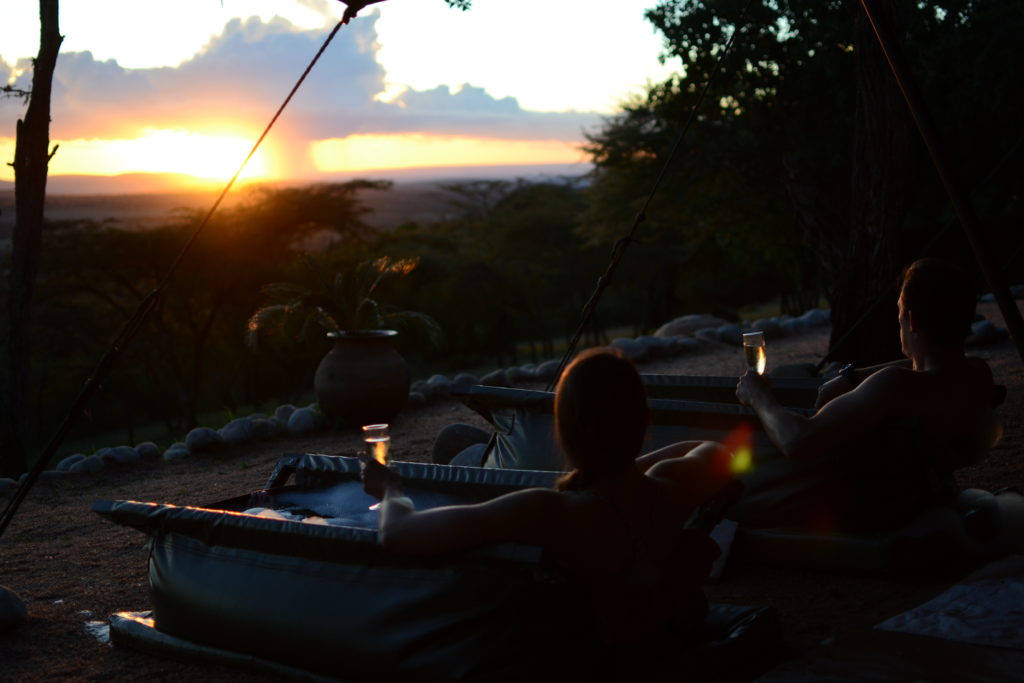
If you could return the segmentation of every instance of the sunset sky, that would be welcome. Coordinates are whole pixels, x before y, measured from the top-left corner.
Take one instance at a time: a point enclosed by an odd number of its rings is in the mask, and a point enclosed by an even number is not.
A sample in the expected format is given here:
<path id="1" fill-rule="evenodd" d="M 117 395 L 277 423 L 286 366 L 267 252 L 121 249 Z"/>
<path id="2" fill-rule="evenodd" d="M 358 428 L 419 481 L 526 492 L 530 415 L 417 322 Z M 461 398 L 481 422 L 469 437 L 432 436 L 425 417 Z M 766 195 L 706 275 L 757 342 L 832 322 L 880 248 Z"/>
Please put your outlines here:
<path id="1" fill-rule="evenodd" d="M 443 0 L 391 0 L 372 6 L 340 32 L 247 170 L 248 177 L 309 179 L 323 173 L 418 167 L 557 163 L 586 165 L 579 148 L 585 129 L 592 129 L 622 100 L 668 74 L 677 63 L 662 66 L 657 59 L 662 43 L 642 14 L 656 0 L 624 0 L 600 5 L 584 0 L 477 0 L 467 13 L 448 7 Z M 249 148 L 345 8 L 333 0 L 184 0 L 171 4 L 140 0 L 63 1 L 60 30 L 65 37 L 55 78 L 51 136 L 61 147 L 50 166 L 53 174 L 111 175 L 129 172 L 178 172 L 224 181 L 236 170 Z M 0 31 L 0 79 L 27 89 L 32 57 L 38 49 L 38 3 L 27 0 L 6 3 Z M 6 163 L 13 158 L 15 120 L 25 112 L 20 99 L 0 99 L 0 155 Z M 13 180 L 12 170 L 4 163 L 0 180 Z"/>

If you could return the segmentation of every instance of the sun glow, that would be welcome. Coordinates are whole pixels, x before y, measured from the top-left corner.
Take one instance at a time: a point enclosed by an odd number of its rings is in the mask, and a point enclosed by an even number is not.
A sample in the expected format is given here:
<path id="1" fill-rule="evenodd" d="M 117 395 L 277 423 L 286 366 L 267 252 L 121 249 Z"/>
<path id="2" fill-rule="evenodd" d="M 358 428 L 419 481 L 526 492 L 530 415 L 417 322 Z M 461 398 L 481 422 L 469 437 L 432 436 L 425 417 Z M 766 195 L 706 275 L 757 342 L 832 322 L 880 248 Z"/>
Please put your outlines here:
<path id="1" fill-rule="evenodd" d="M 170 173 L 187 175 L 206 181 L 228 181 L 239 168 L 252 146 L 254 140 L 238 136 L 221 136 L 198 134 L 180 130 L 148 130 L 143 136 L 135 139 L 106 140 L 98 139 L 58 140 L 59 148 L 50 165 L 50 173 L 56 175 L 116 175 L 128 173 Z M 248 163 L 239 178 L 247 180 L 263 179 L 269 176 L 269 153 L 261 148 Z"/>
<path id="2" fill-rule="evenodd" d="M 446 137 L 415 134 L 403 135 L 356 135 L 319 141 L 311 145 L 311 156 L 317 171 L 328 172 L 426 167 L 564 163 L 583 162 L 583 154 L 570 143 L 554 140 L 519 140 Z"/>

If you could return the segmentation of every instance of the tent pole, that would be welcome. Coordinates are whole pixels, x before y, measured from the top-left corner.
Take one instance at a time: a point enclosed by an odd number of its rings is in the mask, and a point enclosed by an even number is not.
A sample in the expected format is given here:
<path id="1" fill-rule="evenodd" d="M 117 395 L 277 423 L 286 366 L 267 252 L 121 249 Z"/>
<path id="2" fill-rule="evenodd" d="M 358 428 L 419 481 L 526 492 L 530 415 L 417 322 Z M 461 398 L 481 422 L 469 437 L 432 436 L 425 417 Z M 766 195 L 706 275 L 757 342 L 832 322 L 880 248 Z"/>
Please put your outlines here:
<path id="1" fill-rule="evenodd" d="M 950 198 L 959 221 L 964 230 L 989 286 L 995 296 L 1007 326 L 1024 362 L 1024 321 L 1014 299 L 1011 295 L 989 245 L 986 233 L 975 215 L 973 208 L 952 166 L 915 81 L 906 65 L 899 46 L 882 16 L 876 11 L 873 0 L 860 0 L 860 4 L 874 32 L 947 193 Z"/>

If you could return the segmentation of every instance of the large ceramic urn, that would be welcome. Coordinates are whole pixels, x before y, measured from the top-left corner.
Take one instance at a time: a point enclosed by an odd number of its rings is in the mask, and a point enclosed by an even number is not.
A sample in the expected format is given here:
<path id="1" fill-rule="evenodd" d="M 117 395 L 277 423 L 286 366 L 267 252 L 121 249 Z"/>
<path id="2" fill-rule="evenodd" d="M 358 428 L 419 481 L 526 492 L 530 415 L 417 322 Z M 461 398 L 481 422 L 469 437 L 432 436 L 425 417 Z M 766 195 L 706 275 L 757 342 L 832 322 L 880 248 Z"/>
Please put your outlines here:
<path id="1" fill-rule="evenodd" d="M 314 390 L 321 409 L 327 417 L 349 425 L 389 422 L 406 404 L 410 383 L 409 370 L 405 361 L 392 345 L 397 333 L 392 330 L 364 330 L 366 331 L 329 333 L 328 337 L 334 341 L 334 347 L 323 359 L 317 369 L 314 381 Z"/>

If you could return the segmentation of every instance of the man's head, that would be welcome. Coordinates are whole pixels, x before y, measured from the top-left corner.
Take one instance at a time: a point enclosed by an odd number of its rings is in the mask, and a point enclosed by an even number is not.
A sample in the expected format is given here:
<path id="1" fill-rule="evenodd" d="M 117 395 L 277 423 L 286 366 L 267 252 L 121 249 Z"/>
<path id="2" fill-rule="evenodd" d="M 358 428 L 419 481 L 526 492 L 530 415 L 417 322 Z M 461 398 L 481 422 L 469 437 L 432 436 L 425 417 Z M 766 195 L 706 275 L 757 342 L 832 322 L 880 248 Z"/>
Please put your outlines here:
<path id="1" fill-rule="evenodd" d="M 904 271 L 900 297 L 901 329 L 913 316 L 913 330 L 926 336 L 935 345 L 951 349 L 962 349 L 975 315 L 976 296 L 973 284 L 964 272 L 948 262 L 932 258 L 917 260 Z"/>

